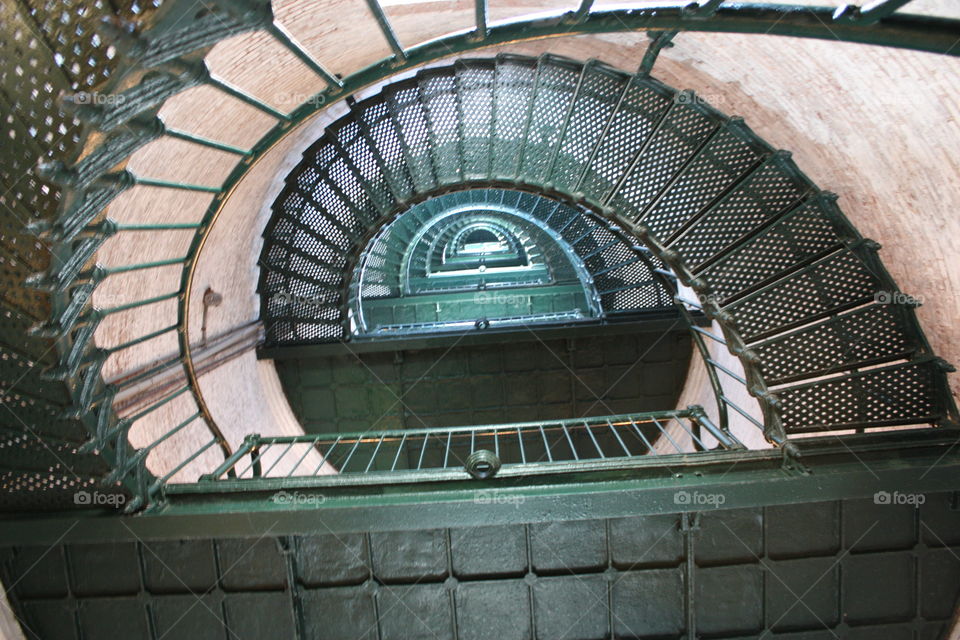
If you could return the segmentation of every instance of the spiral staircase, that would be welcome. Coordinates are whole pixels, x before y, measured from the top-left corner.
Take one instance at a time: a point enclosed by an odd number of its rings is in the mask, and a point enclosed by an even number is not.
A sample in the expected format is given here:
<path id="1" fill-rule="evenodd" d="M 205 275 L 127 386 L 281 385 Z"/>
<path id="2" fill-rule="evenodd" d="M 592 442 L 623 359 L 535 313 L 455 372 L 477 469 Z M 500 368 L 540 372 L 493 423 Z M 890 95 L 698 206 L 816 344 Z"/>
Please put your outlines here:
<path id="1" fill-rule="evenodd" d="M 177 0 L 118 5 L 3 0 L 0 82 L 5 148 L 1 153 L 3 310 L 0 460 L 3 581 L 25 637 L 205 637 L 209 633 L 255 637 L 902 638 L 947 638 L 960 583 L 956 505 L 958 414 L 946 375 L 954 369 L 934 352 L 917 319 L 917 299 L 900 290 L 880 260 L 880 245 L 857 232 L 837 202 L 743 121 L 655 78 L 654 64 L 679 31 L 726 31 L 840 39 L 959 55 L 960 20 L 904 15 L 898 0 L 836 10 L 708 2 L 597 9 L 589 0 L 555 13 L 490 23 L 486 1 L 471 7 L 475 27 L 405 49 L 379 2 L 359 5 L 392 53 L 351 73 L 339 73 L 316 58 L 288 6 L 254 0 L 195 5 Z M 233 391 L 207 381 L 221 364 L 256 350 L 264 364 L 322 354 L 388 353 L 399 363 L 405 351 L 437 350 L 437 358 L 471 343 L 491 352 L 524 342 L 581 337 L 681 330 L 702 373 L 697 404 L 477 425 L 366 427 L 355 433 L 270 432 L 273 424 L 222 418 Z M 263 218 L 256 287 L 257 320 L 207 341 L 206 317 L 219 298 L 196 290 L 205 255 L 230 242 L 227 210 L 260 165 L 308 126 L 316 133 L 297 164 L 276 172 L 272 206 Z M 268 38 L 318 90 L 288 110 L 217 75 L 217 45 L 248 36 Z M 599 34 L 650 29 L 650 42 L 636 72 L 555 54 L 461 55 L 483 47 L 566 34 Z M 166 121 L 163 106 L 197 88 L 217 91 L 270 124 L 249 148 Z M 217 185 L 149 174 L 137 155 L 157 143 L 186 144 L 214 154 L 226 178 Z M 146 190 L 207 199 L 198 219 L 136 199 Z M 460 256 L 468 231 L 482 228 L 505 247 L 497 257 Z M 490 291 L 523 296 L 526 311 L 489 305 Z M 137 262 L 101 264 L 129 239 Z M 184 253 L 172 257 L 157 238 L 176 233 Z"/>
<path id="2" fill-rule="evenodd" d="M 743 361 L 752 394 L 776 417 L 767 423 L 767 438 L 781 445 L 789 434 L 956 421 L 945 384 L 947 365 L 932 355 L 907 303 L 877 258 L 878 245 L 861 237 L 836 207 L 834 197 L 817 189 L 790 160 L 789 154 L 771 149 L 738 119 L 732 119 L 644 75 L 629 75 L 595 62 L 585 64 L 546 55 L 537 60 L 513 56 L 459 62 L 452 67 L 433 68 L 355 105 L 306 156 L 306 167 L 294 173 L 277 203 L 276 222 L 297 219 L 302 230 L 293 237 L 315 244 L 298 254 L 314 256 L 312 267 L 326 270 L 334 291 L 342 289 L 350 237 L 362 237 L 393 211 L 406 209 L 408 202 L 469 185 L 507 184 L 539 193 L 550 193 L 615 221 L 641 238 L 657 265 L 667 265 L 701 297 L 703 311 L 722 326 L 729 349 Z M 624 291 L 631 282 L 650 281 L 632 274 L 638 255 L 624 262 L 622 244 L 596 227 L 557 221 L 558 230 L 588 257 L 601 297 Z M 268 342 L 282 342 L 284 316 L 267 307 Z M 270 271 L 263 271 L 262 295 L 272 296 L 292 282 L 270 283 Z M 261 264 L 271 265 L 279 248 L 268 230 Z M 303 295 L 320 295 L 320 290 L 303 265 Z M 321 246 L 341 251 L 323 262 Z M 313 339 L 340 339 L 340 334 Z"/>

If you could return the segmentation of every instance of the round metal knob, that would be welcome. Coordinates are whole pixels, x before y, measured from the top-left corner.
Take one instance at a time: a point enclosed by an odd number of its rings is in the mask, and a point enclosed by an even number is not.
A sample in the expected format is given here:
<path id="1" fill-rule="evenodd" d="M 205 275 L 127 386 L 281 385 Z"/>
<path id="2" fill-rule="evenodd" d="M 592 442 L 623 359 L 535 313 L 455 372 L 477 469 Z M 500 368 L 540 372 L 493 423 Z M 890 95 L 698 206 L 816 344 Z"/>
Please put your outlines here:
<path id="1" fill-rule="evenodd" d="M 465 470 L 474 478 L 479 479 L 484 479 L 492 477 L 499 471 L 501 464 L 499 457 L 494 452 L 487 450 L 477 450 L 466 459 L 464 466 Z"/>

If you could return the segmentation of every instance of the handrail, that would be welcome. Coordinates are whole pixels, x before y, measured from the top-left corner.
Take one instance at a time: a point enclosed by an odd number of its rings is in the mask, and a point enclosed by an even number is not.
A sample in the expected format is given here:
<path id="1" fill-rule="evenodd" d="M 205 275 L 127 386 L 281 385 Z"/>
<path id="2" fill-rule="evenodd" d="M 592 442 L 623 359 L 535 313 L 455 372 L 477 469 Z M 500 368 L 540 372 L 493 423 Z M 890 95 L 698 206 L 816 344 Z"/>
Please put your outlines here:
<path id="1" fill-rule="evenodd" d="M 104 144 L 71 168 L 58 164 L 46 165 L 44 174 L 65 186 L 66 196 L 61 200 L 60 219 L 50 226 L 62 267 L 43 282 L 56 288 L 54 309 L 60 316 L 42 331 L 60 337 L 63 367 L 81 362 L 67 357 L 91 347 L 73 344 L 65 336 L 82 321 L 94 327 L 104 314 L 132 307 L 134 303 L 86 315 L 80 313 L 81 306 L 90 302 L 70 297 L 66 289 L 83 278 L 80 269 L 109 235 L 123 229 L 88 226 L 120 191 L 137 183 L 214 193 L 213 202 L 199 224 L 183 266 L 180 291 L 170 295 L 178 298 L 178 336 L 184 369 L 200 413 L 226 458 L 233 454 L 203 398 L 190 350 L 189 311 L 197 259 L 228 198 L 255 162 L 299 124 L 336 101 L 401 71 L 457 53 L 492 45 L 546 37 L 631 30 L 763 33 L 886 45 L 959 56 L 960 20 L 903 14 L 896 10 L 908 3 L 904 0 L 880 0 L 863 11 L 851 6 L 836 12 L 824 7 L 787 7 L 771 3 L 661 2 L 626 9 L 594 10 L 590 0 L 583 0 L 576 12 L 561 12 L 488 24 L 485 0 L 477 0 L 476 27 L 404 49 L 398 42 L 380 5 L 372 0 L 368 2 L 394 54 L 344 78 L 334 78 L 317 64 L 309 65 L 323 77 L 334 79 L 332 85 L 288 114 L 265 110 L 277 118 L 277 124 L 251 150 L 241 150 L 195 137 L 191 142 L 219 148 L 244 158 L 220 187 L 171 183 L 107 171 L 165 132 L 158 120 L 104 137 Z M 105 24 L 103 28 L 123 54 L 159 64 L 180 57 L 185 69 L 163 99 L 204 81 L 252 104 L 256 99 L 211 77 L 198 63 L 215 42 L 236 33 L 266 26 L 275 36 L 280 30 L 267 10 L 248 2 L 227 11 L 233 20 L 223 33 L 210 32 L 195 40 L 184 37 L 192 25 L 180 24 L 186 3 L 170 1 L 157 11 L 139 37 Z M 143 67 L 132 57 L 102 87 L 106 93 L 116 88 L 131 73 Z M 87 123 L 86 135 L 92 135 L 102 114 L 96 110 L 79 110 L 77 115 Z M 160 107 L 154 95 L 127 116 L 155 114 Z M 277 39 L 300 59 L 313 60 L 289 38 Z M 92 186 L 109 187 L 93 205 L 86 199 Z M 147 269 L 170 265 L 158 262 L 113 269 Z M 773 403 L 762 386 L 756 390 L 774 412 Z M 150 337 L 144 335 L 114 349 L 128 348 Z M 658 47 L 643 65 L 648 73 Z M 140 86 L 123 92 L 134 99 Z M 135 304 L 147 304 L 166 298 L 158 296 Z M 91 384 L 78 385 L 91 398 Z M 90 342 L 94 330 L 78 334 Z M 100 406 L 101 422 L 109 410 Z M 97 434 L 114 433 L 97 426 Z M 166 131 L 167 135 L 183 138 L 181 133 Z M 703 339 L 695 332 L 698 349 Z"/>
<path id="2" fill-rule="evenodd" d="M 744 449 L 736 437 L 714 425 L 698 405 L 679 410 L 518 423 L 353 432 L 266 437 L 255 434 L 247 436 L 242 446 L 218 467 L 201 478 L 201 484 L 228 479 L 253 483 L 268 478 L 300 479 L 317 476 L 324 466 L 333 472 L 326 482 L 339 485 L 463 478 L 471 469 L 471 460 L 482 455 L 506 475 L 525 475 L 594 469 L 628 468 L 636 458 L 664 456 L 658 464 L 669 465 L 673 455 L 691 454 L 687 446 L 676 441 L 669 432 L 668 425 L 674 423 L 689 436 L 694 450 L 705 450 L 698 432 L 701 426 L 717 439 L 719 449 Z M 671 452 L 657 451 L 652 443 L 662 436 L 672 446 Z M 311 453 L 320 460 L 312 470 L 298 471 Z M 405 451 L 410 468 L 398 468 L 397 463 Z M 244 466 L 240 464 L 247 455 L 251 460 Z"/>

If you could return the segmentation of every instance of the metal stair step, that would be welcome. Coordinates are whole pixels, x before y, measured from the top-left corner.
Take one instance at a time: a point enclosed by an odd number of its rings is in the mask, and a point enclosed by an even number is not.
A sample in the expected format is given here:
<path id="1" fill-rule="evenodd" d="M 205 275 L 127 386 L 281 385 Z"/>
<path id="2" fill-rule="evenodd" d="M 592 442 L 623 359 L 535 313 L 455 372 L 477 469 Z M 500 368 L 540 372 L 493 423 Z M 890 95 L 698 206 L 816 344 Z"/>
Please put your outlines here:
<path id="1" fill-rule="evenodd" d="M 538 61 L 524 56 L 501 55 L 497 57 L 495 94 L 494 96 L 490 179 L 511 179 L 515 176 L 523 145 L 524 128 L 534 96 L 533 89 L 538 67 Z"/>
<path id="2" fill-rule="evenodd" d="M 462 177 L 462 155 L 460 113 L 461 109 L 457 92 L 455 75 L 448 69 L 429 69 L 419 73 L 417 77 L 430 137 L 429 153 L 431 153 L 439 185 L 458 183 Z"/>
<path id="3" fill-rule="evenodd" d="M 375 213 L 366 207 L 360 207 L 368 214 L 365 220 L 366 226 L 373 226 L 377 220 L 395 207 L 397 199 L 384 173 L 382 164 L 363 127 L 359 122 L 359 114 L 354 110 L 354 120 L 345 122 L 335 132 L 337 148 L 343 161 L 341 166 L 331 166 L 328 172 L 329 178 L 353 203 L 362 202 L 365 197 L 373 202 Z"/>
<path id="4" fill-rule="evenodd" d="M 604 197 L 625 174 L 636 154 L 668 113 L 675 100 L 676 93 L 660 84 L 635 75 L 629 85 L 597 147 L 591 155 L 592 160 L 584 169 L 583 175 L 579 179 L 575 192 L 582 193 L 593 202 L 602 203 Z"/>
<path id="5" fill-rule="evenodd" d="M 399 138 L 403 146 L 408 167 L 416 189 L 420 193 L 426 193 L 437 187 L 437 172 L 430 148 L 431 143 L 428 117 L 423 105 L 419 86 L 415 84 L 405 84 L 391 90 L 384 96 L 399 134 Z"/>
<path id="6" fill-rule="evenodd" d="M 773 151 L 760 141 L 738 120 L 730 120 L 723 125 L 701 150 L 666 183 L 660 182 L 661 186 L 659 191 L 642 184 L 635 185 L 632 191 L 623 190 L 611 203 L 636 220 L 643 221 L 658 238 L 667 239 L 738 180 L 766 155 Z"/>
<path id="7" fill-rule="evenodd" d="M 925 359 L 852 373 L 827 380 L 818 381 L 778 390 L 776 394 L 782 405 L 782 419 L 788 434 L 917 424 L 936 423 L 947 416 L 949 411 L 945 403 L 944 376 L 938 359 Z"/>
<path id="8" fill-rule="evenodd" d="M 490 154 L 494 88 L 496 80 L 496 63 L 489 59 L 460 59 L 455 65 L 455 74 L 457 89 L 460 96 L 462 143 L 463 161 L 463 177 L 468 180 L 486 180 L 490 174 Z"/>
<path id="9" fill-rule="evenodd" d="M 415 184 L 405 161 L 403 145 L 394 122 L 391 117 L 389 105 L 383 100 L 382 96 L 377 96 L 362 108 L 355 111 L 362 132 L 370 149 L 374 156 L 384 179 L 394 197 L 394 204 L 407 201 L 415 194 Z"/>
<path id="10" fill-rule="evenodd" d="M 785 279 L 767 286 L 723 308 L 734 315 L 737 327 L 744 341 L 750 343 L 818 320 L 872 301 L 881 284 L 877 271 L 866 264 L 864 260 L 871 260 L 864 247 L 854 249 L 845 249 L 818 261 Z"/>
<path id="11" fill-rule="evenodd" d="M 765 382 L 771 386 L 794 383 L 801 380 L 897 360 L 909 360 L 924 347 L 913 310 L 898 304 L 871 304 L 846 313 L 833 316 L 816 324 L 752 345 L 750 349 L 759 357 Z"/>
<path id="12" fill-rule="evenodd" d="M 761 228 L 759 233 L 708 259 L 702 260 L 693 270 L 708 281 L 712 290 L 725 304 L 737 294 L 761 283 L 782 277 L 793 268 L 809 260 L 826 254 L 844 245 L 856 241 L 858 235 L 829 200 L 814 196 L 791 210 L 774 224 Z"/>
<path id="13" fill-rule="evenodd" d="M 538 60 L 533 95 L 523 129 L 521 150 L 515 173 L 516 178 L 534 184 L 543 183 L 551 171 L 562 138 L 568 125 L 571 112 L 577 99 L 582 79 L 587 67 L 579 62 L 544 53 Z"/>
<path id="14" fill-rule="evenodd" d="M 548 175 L 544 178 L 562 192 L 575 192 L 585 168 L 591 164 L 598 144 L 626 94 L 631 81 L 630 75 L 598 62 L 592 61 L 585 67 L 575 101 L 570 112 L 568 122 L 558 145 L 559 150 Z"/>
<path id="15" fill-rule="evenodd" d="M 621 214 L 629 216 L 632 210 L 640 211 L 661 191 L 669 186 L 670 180 L 690 162 L 694 161 L 698 155 L 720 132 L 723 121 L 721 116 L 695 103 L 676 102 L 648 140 L 639 148 L 635 157 L 614 188 L 605 194 L 604 202 L 620 210 Z"/>
<path id="16" fill-rule="evenodd" d="M 797 206 L 817 189 L 794 165 L 787 154 L 777 153 L 764 161 L 741 183 L 733 190 L 728 192 L 670 237 L 662 240 L 682 254 L 687 263 L 695 267 L 726 248 L 734 246 L 758 227 Z"/>

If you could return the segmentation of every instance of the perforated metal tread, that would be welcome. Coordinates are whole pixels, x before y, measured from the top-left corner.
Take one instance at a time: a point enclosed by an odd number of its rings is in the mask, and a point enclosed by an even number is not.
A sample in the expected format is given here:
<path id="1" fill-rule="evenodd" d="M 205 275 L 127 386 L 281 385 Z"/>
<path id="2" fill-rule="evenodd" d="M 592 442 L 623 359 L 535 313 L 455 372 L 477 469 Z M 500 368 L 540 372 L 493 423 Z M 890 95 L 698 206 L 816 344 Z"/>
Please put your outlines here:
<path id="1" fill-rule="evenodd" d="M 723 302 L 730 302 L 733 295 L 740 294 L 754 286 L 785 276 L 789 270 L 826 254 L 858 239 L 858 235 L 828 201 L 815 196 L 777 217 L 775 223 L 758 226 L 748 237 L 729 249 L 713 254 L 711 258 L 700 261 L 696 271 L 709 279 L 714 291 Z"/>
<path id="2" fill-rule="evenodd" d="M 785 384 L 809 377 L 874 365 L 893 360 L 908 360 L 924 348 L 915 338 L 918 333 L 916 327 L 909 327 L 914 321 L 911 313 L 901 305 L 889 304 L 872 304 L 853 311 L 830 317 L 826 320 L 751 346 L 762 362 L 764 377 L 769 385 Z"/>
<path id="3" fill-rule="evenodd" d="M 678 92 L 648 77 L 627 74 L 594 61 L 582 63 L 551 55 L 534 58 L 504 54 L 494 59 L 463 59 L 453 66 L 427 69 L 352 107 L 351 114 L 330 128 L 335 145 L 318 144 L 308 152 L 319 166 L 336 167 L 305 172 L 296 187 L 303 195 L 290 196 L 275 208 L 277 218 L 309 217 L 308 232 L 325 239 L 338 253 L 349 254 L 350 241 L 373 230 L 373 217 L 436 193 L 437 189 L 504 183 L 557 193 L 630 224 L 641 223 L 654 247 L 669 248 L 714 297 L 744 343 L 753 344 L 767 385 L 773 387 L 876 364 L 930 356 L 910 308 L 856 310 L 897 289 L 875 255 L 877 247 L 863 241 L 836 206 L 834 198 L 819 191 L 784 152 L 777 152 L 755 135 L 741 120 L 728 118 L 688 92 Z M 613 309 L 645 304 L 635 290 L 624 290 L 619 283 L 653 278 L 648 268 L 635 261 L 600 228 L 594 229 L 562 209 L 539 214 L 584 256 L 605 306 Z M 287 266 L 305 273 L 301 256 L 268 239 L 264 252 L 287 250 Z M 261 293 L 284 285 L 275 273 L 261 284 Z M 949 399 L 940 399 L 940 410 L 923 416 L 952 414 Z M 867 318 L 883 330 L 865 338 Z M 384 270 L 397 259 L 384 256 L 377 266 Z M 864 398 L 848 396 L 843 401 L 863 406 Z M 314 274 L 298 283 L 327 281 Z M 396 229 L 398 239 L 415 231 Z M 321 259 L 324 268 L 342 260 Z M 816 428 L 836 428 L 827 420 Z M 790 357 L 806 348 L 805 358 Z M 908 375 L 905 368 L 888 375 Z"/>
<path id="4" fill-rule="evenodd" d="M 526 141 L 530 126 L 552 129 L 558 114 L 549 111 L 560 75 L 566 78 L 567 104 L 564 113 L 572 114 L 574 93 L 582 78 L 579 63 L 547 56 L 538 61 L 515 56 L 499 56 L 494 64 L 466 60 L 453 68 L 430 69 L 353 107 L 352 114 L 331 126 L 325 137 L 304 154 L 304 165 L 287 179 L 287 188 L 274 206 L 275 216 L 265 232 L 266 240 L 259 264 L 277 266 L 263 270 L 259 291 L 266 296 L 267 341 L 305 341 L 306 336 L 297 335 L 291 323 L 276 324 L 273 320 L 299 318 L 309 321 L 300 311 L 277 310 L 272 300 L 278 292 L 336 304 L 336 299 L 309 286 L 344 284 L 333 279 L 333 269 L 343 269 L 340 256 L 350 256 L 355 244 L 378 224 L 373 221 L 388 211 L 403 209 L 402 198 L 416 188 L 421 198 L 439 184 L 461 181 L 464 148 L 477 158 L 477 149 L 487 149 L 487 159 L 470 161 L 480 175 L 515 178 L 525 163 L 548 168 L 559 144 L 559 135 L 543 144 Z M 645 307 L 662 302 L 650 269 L 624 256 L 636 252 L 594 222 L 573 219 L 569 208 L 565 218 L 553 210 L 545 221 L 588 260 L 588 267 L 600 273 L 598 286 L 604 305 L 613 310 Z M 483 98 L 493 88 L 505 86 L 505 91 L 524 96 L 519 122 L 543 117 L 546 121 L 516 129 L 514 118 L 503 110 L 518 108 L 499 94 L 498 100 Z M 482 119 L 489 127 L 467 124 L 464 95 L 478 90 L 477 104 L 489 103 L 491 114 Z M 475 132 L 484 142 L 479 145 L 464 139 L 465 131 Z M 538 82 L 543 85 L 542 99 L 536 101 Z M 325 335 L 327 339 L 340 339 L 342 332 Z M 390 124 L 397 125 L 392 135 L 384 132 Z M 404 84 L 416 84 L 416 91 L 401 88 Z M 426 168 L 440 181 L 427 179 Z M 618 77 L 605 69 L 603 78 Z M 311 265 L 310 246 L 317 254 Z M 403 121 L 415 122 L 417 126 L 405 127 Z M 286 234 L 305 236 L 296 241 Z M 334 316 L 324 313 L 324 323 Z M 406 164 L 400 160 L 420 159 Z"/>
<path id="5" fill-rule="evenodd" d="M 347 335 L 349 321 L 343 304 L 348 286 L 353 290 L 358 285 L 347 277 L 353 264 L 364 273 L 364 283 L 376 282 L 380 294 L 401 289 L 401 269 L 407 278 L 426 278 L 430 248 L 438 246 L 441 231 L 449 235 L 465 224 L 477 219 L 476 215 L 448 225 L 429 226 L 428 221 L 448 211 L 470 210 L 482 212 L 489 207 L 494 218 L 506 214 L 496 212 L 498 206 L 542 220 L 543 230 L 531 225 L 528 232 L 541 235 L 548 229 L 570 246 L 569 250 L 583 261 L 591 278 L 590 284 L 606 313 L 670 307 L 670 296 L 652 272 L 660 264 L 639 253 L 623 230 L 603 218 L 562 203 L 528 193 L 498 189 L 472 189 L 436 196 L 387 221 L 368 244 L 356 243 L 358 218 L 349 220 L 351 236 L 346 236 L 342 222 L 325 220 L 322 205 L 314 207 L 310 195 L 278 198 L 278 215 L 268 227 L 260 263 L 262 267 L 260 286 L 267 339 L 278 345 L 321 340 L 334 341 Z M 549 260 L 554 281 L 575 280 L 579 276 L 566 265 L 566 259 Z M 318 334 L 316 325 L 327 327 L 339 321 L 344 331 Z M 297 178 L 287 181 L 298 189 L 317 183 Z M 305 172 L 310 176 L 333 175 L 332 171 L 319 170 L 311 166 Z M 342 233 L 332 240 L 324 237 L 324 229 L 336 228 Z M 543 237 L 537 246 L 552 247 L 555 241 Z M 321 216 L 321 227 L 311 227 L 314 213 Z M 309 206 L 309 216 L 299 214 Z M 418 233 L 421 226 L 428 230 Z"/>
<path id="6" fill-rule="evenodd" d="M 59 208 L 69 194 L 39 173 L 37 163 L 74 158 L 82 146 L 81 125 L 58 99 L 59 94 L 90 90 L 108 81 L 118 65 L 109 43 L 95 34 L 94 27 L 105 13 L 132 19 L 138 10 L 125 3 L 110 6 L 97 1 L 83 5 L 34 1 L 0 3 L 0 19 L 5 37 L 0 39 L 0 135 L 4 142 L 0 155 L 0 375 L 0 495 L 0 510 L 59 509 L 74 507 L 74 492 L 80 487 L 99 487 L 110 466 L 100 454 L 80 452 L 80 446 L 88 440 L 88 427 L 68 414 L 75 399 L 72 388 L 55 376 L 65 355 L 54 341 L 31 333 L 57 310 L 49 291 L 26 284 L 36 272 L 68 272 L 73 266 L 69 254 L 51 255 L 51 242 L 38 238 L 33 229 L 51 227 L 76 235 L 77 227 L 58 222 Z M 98 215 L 104 203 L 95 189 L 85 202 L 88 221 Z M 79 252 L 89 244 L 73 247 Z"/>
<path id="7" fill-rule="evenodd" d="M 800 433 L 930 423 L 935 423 L 947 417 L 944 406 L 935 400 L 945 391 L 940 385 L 942 377 L 940 363 L 933 358 L 860 371 L 848 376 L 813 382 L 777 391 L 783 406 L 782 416 L 787 433 Z"/>
<path id="8" fill-rule="evenodd" d="M 301 341 L 329 341 L 344 338 L 345 279 L 356 251 L 385 220 L 414 203 L 451 188 L 496 186 L 542 193 L 615 219 L 620 228 L 645 230 L 652 255 L 643 260 L 608 227 L 560 209 L 536 212 L 582 255 L 603 304 L 611 313 L 652 304 L 653 268 L 673 267 L 682 281 L 716 300 L 726 326 L 759 359 L 765 385 L 774 388 L 881 364 L 908 364 L 931 356 L 910 309 L 880 307 L 882 297 L 898 291 L 873 254 L 830 201 L 783 154 L 774 151 L 739 120 L 726 117 L 689 92 L 678 92 L 643 74 L 632 75 L 594 61 L 584 63 L 555 56 L 500 55 L 495 59 L 462 59 L 453 66 L 427 69 L 356 105 L 308 153 L 319 170 L 302 172 L 288 187 L 279 206 L 297 213 L 272 219 L 260 264 L 271 265 L 259 282 L 271 337 L 296 335 Z M 59 109 L 52 95 L 81 87 L 110 89 L 113 77 L 125 73 L 92 35 L 93 12 L 59 16 L 35 2 L 31 11 L 5 11 L 4 18 L 23 27 L 16 41 L 4 44 L 9 58 L 36 69 L 28 95 L 7 90 L 19 81 L 12 65 L 3 67 L 3 105 L 28 117 L 10 119 L 6 131 L 18 142 L 1 169 L 6 205 L 27 219 L 41 218 L 63 243 L 63 255 L 47 269 L 47 254 L 16 225 L 4 225 L 0 277 L 10 284 L 46 267 L 42 283 L 64 295 L 54 318 L 43 293 L 19 287 L 4 288 L 3 310 L 17 327 L 45 320 L 45 333 L 87 341 L 55 359 L 59 371 L 77 375 L 73 389 L 89 400 L 98 379 L 85 305 L 92 284 L 85 270 L 106 236 L 87 227 L 126 185 L 115 170 L 129 153 L 164 131 L 154 116 L 162 98 L 200 80 L 160 75 L 145 80 L 122 109 L 105 110 L 102 123 L 108 135 L 81 157 L 76 153 L 91 129 Z M 148 66 L 196 52 L 227 35 L 262 26 L 271 18 L 262 3 L 235 14 L 217 7 L 141 42 Z M 30 375 L 10 398 L 35 420 L 55 415 L 59 406 L 77 405 L 72 393 L 42 394 Z M 32 168 L 38 155 L 75 163 L 50 172 L 73 186 L 63 191 L 41 179 Z M 38 341 L 11 349 L 17 364 L 39 358 L 50 342 Z M 936 398 L 935 409 L 904 420 L 950 415 L 949 396 Z M 52 433 L 75 434 L 79 426 L 60 417 L 48 420 Z M 394 267 L 398 256 L 387 251 L 377 259 L 382 274 Z M 395 230 L 397 243 L 413 237 L 415 221 Z M 918 392 L 943 387 L 942 369 L 931 367 L 934 383 Z M 886 374 L 908 383 L 909 366 Z M 138 14 L 136 4 L 118 11 L 97 5 L 106 12 Z M 865 406 L 863 397 L 852 395 L 841 401 Z M 876 321 L 883 331 L 864 338 Z"/>
<path id="9" fill-rule="evenodd" d="M 881 283 L 876 271 L 871 270 L 863 250 L 844 249 L 826 257 L 783 279 L 770 284 L 725 307 L 737 317 L 737 325 L 745 341 L 752 342 L 826 317 L 849 308 L 873 301 L 880 289 Z"/>

